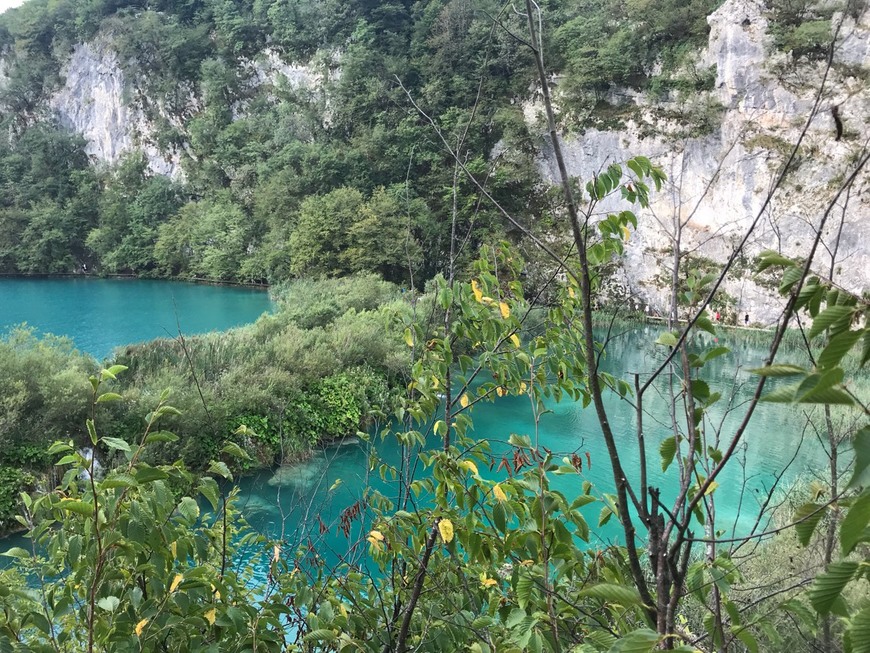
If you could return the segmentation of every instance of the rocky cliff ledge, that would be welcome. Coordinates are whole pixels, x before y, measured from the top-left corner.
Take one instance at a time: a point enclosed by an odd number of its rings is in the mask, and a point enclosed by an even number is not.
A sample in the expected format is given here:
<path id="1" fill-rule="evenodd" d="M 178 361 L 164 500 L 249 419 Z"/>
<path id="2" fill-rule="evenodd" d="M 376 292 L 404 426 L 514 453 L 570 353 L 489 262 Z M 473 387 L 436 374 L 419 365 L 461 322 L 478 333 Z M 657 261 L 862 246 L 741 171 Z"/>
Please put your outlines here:
<path id="1" fill-rule="evenodd" d="M 651 210 L 640 215 L 640 228 L 629 244 L 621 278 L 615 286 L 659 312 L 665 312 L 669 298 L 669 270 L 674 248 L 676 225 L 681 227 L 681 249 L 691 266 L 714 270 L 727 260 L 740 238 L 759 213 L 762 217 L 733 276 L 725 286 L 721 310 L 734 319 L 749 314 L 751 321 L 767 325 L 778 317 L 781 303 L 771 285 L 753 277 L 752 258 L 760 251 L 771 248 L 796 257 L 804 252 L 824 211 L 859 152 L 867 145 L 870 129 L 870 8 L 857 19 L 835 15 L 831 23 L 837 34 L 833 65 L 827 75 L 825 62 L 795 62 L 789 54 L 775 51 L 763 5 L 753 0 L 729 0 L 707 19 L 711 27 L 708 46 L 699 59 L 717 68 L 715 87 L 711 92 L 655 104 L 634 96 L 635 111 L 618 132 L 589 129 L 563 139 L 570 174 L 586 179 L 610 163 L 643 154 L 663 167 L 669 176 L 668 186 L 655 196 Z M 816 256 L 814 271 L 827 277 L 834 251 L 833 281 L 858 294 L 870 291 L 870 240 L 867 226 L 870 215 L 870 172 L 866 172 L 838 203 L 825 230 L 825 243 Z M 713 107 L 722 115 L 711 133 L 692 135 L 671 116 L 709 110 Z M 768 204 L 768 194 L 809 120 L 809 126 L 790 170 Z M 557 174 L 553 158 L 546 150 L 540 162 L 544 176 L 555 181 Z M 844 131 L 839 139 L 833 114 L 836 107 Z M 821 97 L 815 115 L 812 110 L 821 87 Z M 842 222 L 843 228 L 838 242 L 836 235 Z"/>

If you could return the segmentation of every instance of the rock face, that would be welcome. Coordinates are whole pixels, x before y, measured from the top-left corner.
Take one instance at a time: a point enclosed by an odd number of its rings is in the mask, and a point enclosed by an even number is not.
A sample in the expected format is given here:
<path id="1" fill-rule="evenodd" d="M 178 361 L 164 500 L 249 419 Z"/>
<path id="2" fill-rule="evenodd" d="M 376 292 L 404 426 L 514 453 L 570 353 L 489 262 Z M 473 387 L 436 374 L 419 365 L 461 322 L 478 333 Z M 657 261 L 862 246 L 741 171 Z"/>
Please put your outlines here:
<path id="1" fill-rule="evenodd" d="M 634 300 L 664 314 L 669 302 L 669 272 L 678 231 L 681 250 L 691 268 L 713 271 L 721 268 L 752 224 L 756 223 L 716 306 L 730 319 L 765 324 L 776 321 L 782 304 L 771 278 L 760 280 L 752 274 L 753 257 L 766 248 L 792 256 L 804 255 L 826 209 L 870 136 L 870 87 L 862 74 L 870 75 L 870 9 L 857 20 L 834 15 L 832 26 L 842 20 L 834 60 L 814 115 L 813 108 L 825 71 L 824 63 L 793 63 L 788 55 L 774 52 L 762 4 L 753 0 L 728 0 L 708 18 L 711 29 L 708 47 L 701 57 L 718 71 L 714 90 L 705 98 L 682 99 L 681 113 L 709 110 L 711 97 L 720 105 L 721 117 L 713 133 L 692 136 L 681 133 L 646 104 L 622 131 L 590 130 L 562 141 L 569 173 L 585 180 L 606 165 L 642 154 L 664 168 L 670 179 L 663 191 L 654 195 L 651 211 L 638 211 L 639 227 L 627 248 L 620 284 Z M 828 278 L 833 264 L 833 282 L 857 294 L 870 291 L 870 239 L 865 237 L 870 216 L 870 170 L 865 170 L 848 194 L 842 194 L 823 229 L 824 241 L 814 259 L 813 271 Z M 786 176 L 771 198 L 769 194 L 807 123 L 808 127 Z M 539 161 L 544 176 L 555 181 L 558 173 L 549 147 Z M 832 111 L 836 106 L 844 125 L 843 137 L 838 141 Z M 620 205 L 616 202 L 601 207 L 603 211 Z"/>
<path id="2" fill-rule="evenodd" d="M 82 135 L 87 142 L 86 152 L 98 162 L 115 163 L 125 154 L 136 149 L 143 151 L 153 172 L 174 177 L 181 176 L 180 157 L 178 152 L 162 153 L 153 142 L 153 130 L 140 108 L 126 99 L 124 75 L 115 53 L 106 43 L 97 41 L 76 46 L 64 72 L 65 84 L 51 99 L 50 105 L 61 125 Z"/>
<path id="3" fill-rule="evenodd" d="M 151 172 L 176 178 L 183 177 L 181 151 L 164 151 L 157 145 L 155 130 L 136 97 L 136 90 L 126 80 L 121 66 L 108 38 L 99 38 L 94 41 L 77 45 L 63 71 L 64 85 L 50 100 L 50 108 L 62 126 L 83 136 L 87 143 L 85 150 L 97 162 L 113 164 L 130 151 L 138 150 L 145 153 Z M 324 75 L 310 66 L 286 64 L 273 50 L 267 50 L 255 60 L 240 63 L 247 72 L 251 86 L 286 84 L 294 90 L 318 90 L 324 85 Z M 184 118 L 161 110 L 160 116 L 184 134 Z M 197 110 L 198 99 L 192 95 L 189 103 L 192 112 Z M 245 104 L 234 107 L 237 117 L 245 114 Z M 324 122 L 328 122 L 328 115 L 324 115 Z"/>

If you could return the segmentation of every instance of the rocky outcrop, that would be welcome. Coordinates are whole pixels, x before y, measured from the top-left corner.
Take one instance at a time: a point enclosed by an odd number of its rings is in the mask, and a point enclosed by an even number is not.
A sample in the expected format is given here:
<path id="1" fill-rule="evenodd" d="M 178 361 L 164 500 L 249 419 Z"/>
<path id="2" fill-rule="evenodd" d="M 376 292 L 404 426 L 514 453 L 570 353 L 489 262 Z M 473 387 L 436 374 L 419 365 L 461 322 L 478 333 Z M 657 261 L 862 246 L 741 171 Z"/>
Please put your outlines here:
<path id="1" fill-rule="evenodd" d="M 145 154 L 152 172 L 177 178 L 182 177 L 182 153 L 177 150 L 165 151 L 158 146 L 154 126 L 147 116 L 153 114 L 154 107 L 147 113 L 141 105 L 142 96 L 127 80 L 109 37 L 76 46 L 62 73 L 64 86 L 52 96 L 49 106 L 61 125 L 83 136 L 86 141 L 86 151 L 96 162 L 114 164 L 127 153 L 138 149 Z M 250 87 L 285 85 L 294 91 L 316 93 L 321 90 L 327 77 L 312 66 L 285 63 L 274 50 L 267 50 L 254 60 L 239 62 L 246 73 Z M 161 117 L 183 134 L 185 118 L 157 108 Z M 246 103 L 242 100 L 233 107 L 236 118 L 246 114 Z M 192 114 L 196 112 L 198 100 L 192 95 L 189 102 Z M 324 122 L 328 123 L 328 102 L 324 102 Z"/>
<path id="2" fill-rule="evenodd" d="M 563 144 L 570 173 L 586 180 L 608 164 L 643 154 L 665 169 L 670 181 L 654 198 L 650 211 L 639 211 L 640 224 L 627 249 L 620 282 L 637 301 L 663 313 L 669 303 L 668 276 L 678 223 L 682 250 L 692 268 L 715 269 L 724 263 L 753 222 L 758 222 L 730 280 L 724 286 L 719 308 L 733 319 L 749 314 L 751 321 L 765 324 L 776 320 L 781 304 L 771 280 L 756 279 L 751 269 L 753 257 L 766 248 L 797 256 L 804 255 L 822 215 L 870 134 L 870 84 L 870 9 L 857 20 L 835 16 L 832 25 L 841 21 L 833 67 L 828 73 L 815 115 L 812 110 L 825 73 L 825 63 L 795 63 L 787 54 L 773 50 L 763 6 L 754 0 L 728 0 L 708 18 L 711 28 L 708 47 L 700 59 L 716 66 L 716 88 L 704 97 L 675 98 L 665 105 L 652 106 L 637 98 L 638 114 L 620 131 L 587 130 L 579 135 L 566 137 Z M 870 209 L 870 174 L 869 170 L 838 203 L 824 231 L 824 244 L 813 263 L 816 272 L 827 275 L 831 266 L 831 253 L 836 251 L 833 281 L 856 294 L 870 290 L 870 239 L 865 238 Z M 688 135 L 664 115 L 708 110 L 718 104 L 721 117 L 711 134 Z M 807 132 L 781 185 L 768 202 L 768 194 L 808 122 Z M 545 147 L 540 163 L 543 174 L 554 181 L 557 177 L 554 160 Z M 844 126 L 843 137 L 837 140 L 832 108 L 837 107 Z"/>
<path id="3" fill-rule="evenodd" d="M 126 154 L 134 150 L 141 150 L 146 156 L 151 170 L 156 173 L 176 177 L 181 175 L 179 152 L 162 152 L 154 143 L 154 130 L 141 109 L 133 102 L 116 54 L 107 43 L 96 41 L 76 46 L 63 72 L 65 80 L 63 87 L 50 99 L 50 106 L 61 125 L 83 136 L 86 141 L 86 152 L 98 162 L 115 163 Z"/>

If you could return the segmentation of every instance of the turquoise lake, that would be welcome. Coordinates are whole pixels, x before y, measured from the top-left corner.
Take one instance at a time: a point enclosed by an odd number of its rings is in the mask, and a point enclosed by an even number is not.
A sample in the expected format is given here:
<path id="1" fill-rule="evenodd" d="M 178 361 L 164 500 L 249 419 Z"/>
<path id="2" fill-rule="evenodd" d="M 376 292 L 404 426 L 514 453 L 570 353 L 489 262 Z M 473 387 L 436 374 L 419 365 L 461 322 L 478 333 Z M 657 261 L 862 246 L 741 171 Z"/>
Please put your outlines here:
<path id="1" fill-rule="evenodd" d="M 40 331 L 70 336 L 82 350 L 105 357 L 114 347 L 150 338 L 176 335 L 176 319 L 185 333 L 203 332 L 251 322 L 271 306 L 266 292 L 160 281 L 92 280 L 0 280 L 0 329 L 25 320 Z M 389 497 L 396 496 L 395 485 L 381 480 L 372 464 L 373 456 L 393 465 L 400 461 L 400 449 L 390 435 L 383 442 L 374 437 L 372 446 L 355 440 L 319 451 L 308 461 L 240 480 L 239 504 L 253 528 L 283 541 L 285 552 L 310 544 L 330 563 L 351 550 L 352 557 L 364 554 L 367 523 L 355 520 L 348 538 L 338 528 L 340 512 L 361 498 L 366 487 L 376 487 Z M 812 480 L 827 460 L 814 436 L 803 437 L 805 416 L 791 407 L 761 404 L 739 449 L 738 459 L 720 479 L 715 494 L 719 526 L 728 533 L 746 533 L 756 521 L 758 507 L 780 476 L 779 487 Z M 511 433 L 528 435 L 560 456 L 577 452 L 584 461 L 583 475 L 554 476 L 552 485 L 570 497 L 579 493 L 583 480 L 592 482 L 597 493 L 610 491 L 614 484 L 593 411 L 573 402 L 551 403 L 535 434 L 527 397 L 505 397 L 493 403 L 478 404 L 473 412 L 475 437 L 489 441 L 495 467 L 509 448 L 507 441 Z M 745 342 L 735 331 L 721 334 L 717 344 L 731 347 L 732 353 L 710 362 L 703 373 L 712 390 L 724 395 L 707 425 L 708 438 L 718 432 L 723 440 L 729 439 L 742 414 L 740 407 L 750 396 L 756 379 L 744 370 L 761 365 L 766 351 Z M 659 328 L 650 326 L 631 329 L 613 340 L 603 364 L 608 371 L 622 375 L 649 372 L 663 356 L 663 348 L 652 345 Z M 648 482 L 662 487 L 665 498 L 675 476 L 674 466 L 664 475 L 659 465 L 658 444 L 672 433 L 663 388 L 649 390 L 645 402 L 649 412 L 645 420 L 653 474 Z M 619 434 L 624 465 L 629 474 L 637 474 L 638 451 L 635 442 L 633 408 L 615 395 L 608 395 L 607 405 L 615 431 Z M 619 540 L 617 520 L 597 529 L 599 504 L 592 504 L 585 513 L 592 529 L 590 546 L 599 547 Z M 497 480 L 505 476 L 480 465 L 481 476 Z"/>
<path id="2" fill-rule="evenodd" d="M 361 561 L 367 547 L 365 536 L 370 525 L 356 521 L 348 538 L 337 528 L 341 511 L 361 498 L 365 487 L 374 486 L 390 498 L 396 497 L 396 483 L 384 482 L 372 466 L 372 458 L 398 466 L 401 451 L 390 435 L 385 440 L 334 447 L 318 452 L 310 461 L 241 480 L 239 502 L 253 528 L 283 541 L 285 548 L 314 547 L 328 565 L 351 549 L 351 559 Z M 810 482 L 827 461 L 814 435 L 802 436 L 806 419 L 800 410 L 773 404 L 761 404 L 757 410 L 732 466 L 719 476 L 715 495 L 718 527 L 724 537 L 749 533 L 758 518 L 759 508 L 772 488 L 786 489 L 796 482 Z M 580 493 L 584 479 L 594 484 L 596 494 L 613 491 L 613 479 L 593 409 L 570 401 L 550 403 L 535 435 L 528 397 L 504 397 L 492 403 L 477 404 L 473 412 L 475 436 L 488 440 L 495 463 L 491 471 L 479 464 L 481 476 L 498 481 L 507 475 L 495 471 L 502 456 L 511 450 L 507 442 L 511 433 L 528 435 L 560 456 L 577 452 L 584 461 L 583 475 L 552 476 L 552 487 L 571 497 Z M 708 438 L 719 432 L 723 450 L 743 414 L 739 407 L 752 396 L 755 378 L 744 370 L 761 365 L 766 351 L 744 343 L 738 335 L 723 334 L 717 343 L 732 348 L 732 353 L 708 363 L 704 375 L 713 392 L 722 392 L 723 398 L 706 426 Z M 603 365 L 611 372 L 649 372 L 662 357 L 663 348 L 652 345 L 659 328 L 642 327 L 630 330 L 615 340 Z M 672 434 L 666 400 L 658 388 L 647 393 L 646 436 L 648 440 L 651 476 L 648 483 L 662 487 L 662 498 L 672 499 L 676 470 L 673 464 L 666 474 L 661 471 L 658 444 Z M 618 437 L 625 470 L 636 479 L 639 457 L 636 441 L 633 409 L 614 394 L 605 401 Z M 621 534 L 616 518 L 597 528 L 600 502 L 583 508 L 591 529 L 589 546 L 597 548 L 618 542 Z M 694 535 L 704 537 L 703 527 L 697 524 Z M 266 566 L 258 565 L 258 575 L 265 577 Z M 759 531 L 763 531 L 768 520 L 762 518 Z M 417 505 L 426 506 L 426 497 L 421 497 Z"/>
<path id="3" fill-rule="evenodd" d="M 34 279 L 0 278 L 0 331 L 5 332 L 9 327 L 24 323 L 42 333 L 69 336 L 79 349 L 100 359 L 109 355 L 115 347 L 162 337 L 176 337 L 180 329 L 185 335 L 223 330 L 255 321 L 264 312 L 271 310 L 272 303 L 267 292 L 256 289 L 156 280 L 71 278 L 55 279 Z"/>

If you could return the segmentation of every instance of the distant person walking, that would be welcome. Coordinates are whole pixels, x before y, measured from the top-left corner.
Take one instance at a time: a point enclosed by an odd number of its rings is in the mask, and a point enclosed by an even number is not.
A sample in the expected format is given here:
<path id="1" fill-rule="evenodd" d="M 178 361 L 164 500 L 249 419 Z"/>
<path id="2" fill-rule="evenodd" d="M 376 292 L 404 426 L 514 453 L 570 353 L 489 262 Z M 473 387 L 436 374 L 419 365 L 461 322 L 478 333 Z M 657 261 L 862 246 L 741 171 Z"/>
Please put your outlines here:
<path id="1" fill-rule="evenodd" d="M 747 312 L 744 317 L 744 326 L 747 327 L 748 327 L 749 321 L 749 315 Z"/>

